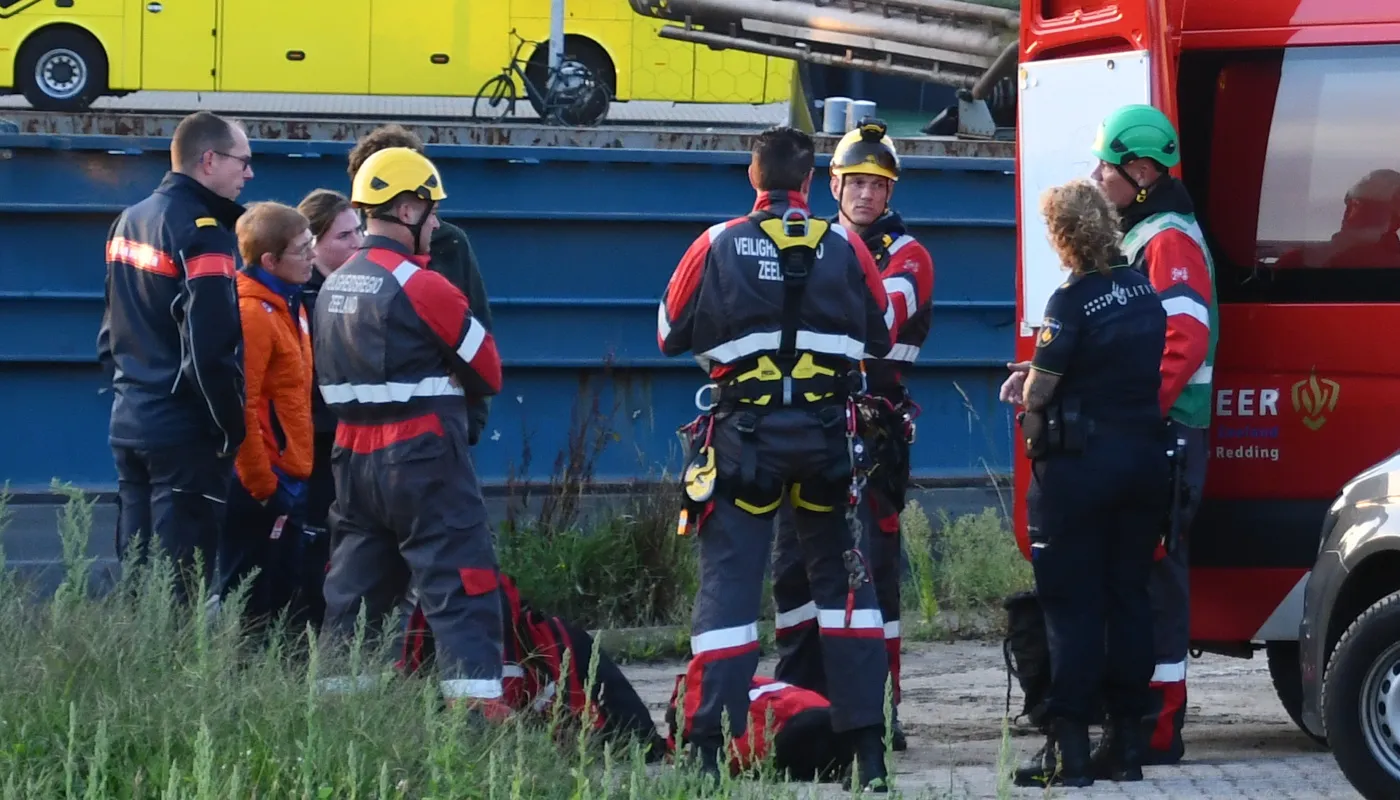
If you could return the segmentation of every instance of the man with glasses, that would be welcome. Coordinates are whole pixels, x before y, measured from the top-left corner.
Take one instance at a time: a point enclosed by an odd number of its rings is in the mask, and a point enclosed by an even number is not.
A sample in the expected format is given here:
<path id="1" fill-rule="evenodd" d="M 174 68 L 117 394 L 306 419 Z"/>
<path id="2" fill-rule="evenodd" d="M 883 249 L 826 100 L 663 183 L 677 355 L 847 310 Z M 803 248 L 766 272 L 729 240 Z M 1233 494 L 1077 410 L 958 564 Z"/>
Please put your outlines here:
<path id="1" fill-rule="evenodd" d="M 123 211 L 111 228 L 106 245 L 107 270 L 104 314 L 97 342 L 98 355 L 113 389 L 109 434 L 119 482 L 118 557 L 134 546 L 143 561 L 152 537 L 183 573 L 175 591 L 181 601 L 189 599 L 199 577 L 188 574 L 200 552 L 206 583 L 211 576 L 215 549 L 223 534 L 226 498 L 233 470 L 233 458 L 245 436 L 243 346 L 235 281 L 240 262 L 234 227 L 244 208 L 235 201 L 252 174 L 249 138 L 240 125 L 208 112 L 198 112 L 183 119 L 171 142 L 171 169 L 150 196 Z"/>

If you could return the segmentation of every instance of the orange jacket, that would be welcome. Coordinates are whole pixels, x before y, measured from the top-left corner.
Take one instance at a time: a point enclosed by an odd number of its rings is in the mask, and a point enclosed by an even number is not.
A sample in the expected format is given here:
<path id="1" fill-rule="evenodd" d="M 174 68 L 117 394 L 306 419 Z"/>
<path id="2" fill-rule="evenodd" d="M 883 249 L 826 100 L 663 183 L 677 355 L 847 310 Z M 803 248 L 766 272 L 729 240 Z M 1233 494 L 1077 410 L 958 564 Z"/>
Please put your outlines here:
<path id="1" fill-rule="evenodd" d="M 240 272 L 237 276 L 241 322 L 243 331 L 246 390 L 245 416 L 248 433 L 237 454 L 235 466 L 240 482 L 255 499 L 264 500 L 276 491 L 278 480 L 271 467 L 275 466 L 294 478 L 307 479 L 313 467 L 313 433 L 311 407 L 313 364 L 308 319 L 303 305 L 294 322 L 285 299 L 250 275 Z"/>

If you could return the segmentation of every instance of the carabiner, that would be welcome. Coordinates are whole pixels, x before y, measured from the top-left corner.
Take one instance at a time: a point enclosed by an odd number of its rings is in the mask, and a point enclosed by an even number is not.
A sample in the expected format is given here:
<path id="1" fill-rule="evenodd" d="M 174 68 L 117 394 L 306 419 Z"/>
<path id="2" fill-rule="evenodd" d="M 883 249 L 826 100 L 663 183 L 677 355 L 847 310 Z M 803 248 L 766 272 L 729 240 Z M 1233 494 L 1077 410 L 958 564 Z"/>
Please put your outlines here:
<path id="1" fill-rule="evenodd" d="M 695 394 L 694 399 L 695 404 L 698 410 L 702 412 L 707 413 L 711 411 L 716 407 L 716 403 L 710 401 L 707 405 L 701 403 L 701 398 L 708 390 L 712 394 L 714 390 L 718 388 L 717 383 L 708 383 L 701 386 Z"/>

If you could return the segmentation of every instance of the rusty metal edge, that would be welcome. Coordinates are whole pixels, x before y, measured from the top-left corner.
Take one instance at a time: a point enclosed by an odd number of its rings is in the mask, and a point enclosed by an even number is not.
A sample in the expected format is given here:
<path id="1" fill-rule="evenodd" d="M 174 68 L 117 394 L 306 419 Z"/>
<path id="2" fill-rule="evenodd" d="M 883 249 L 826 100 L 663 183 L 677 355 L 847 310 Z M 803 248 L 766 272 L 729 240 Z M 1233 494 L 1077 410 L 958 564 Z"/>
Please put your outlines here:
<path id="1" fill-rule="evenodd" d="M 701 127 L 647 126 L 595 128 L 570 128 L 543 125 L 515 124 L 446 123 L 406 120 L 397 121 L 431 144 L 442 144 L 709 151 L 748 151 L 756 131 L 713 130 Z M 63 136 L 92 135 L 170 138 L 183 115 L 92 112 L 68 114 L 20 110 L 0 111 L 0 122 L 11 122 L 19 133 Z M 279 117 L 233 115 L 244 124 L 253 140 L 272 140 L 353 142 L 387 120 L 371 119 L 298 119 Z M 1014 157 L 1014 142 L 961 140 L 951 137 L 900 137 L 901 155 L 1003 158 Z M 815 137 L 819 152 L 831 153 L 839 137 L 819 134 Z"/>

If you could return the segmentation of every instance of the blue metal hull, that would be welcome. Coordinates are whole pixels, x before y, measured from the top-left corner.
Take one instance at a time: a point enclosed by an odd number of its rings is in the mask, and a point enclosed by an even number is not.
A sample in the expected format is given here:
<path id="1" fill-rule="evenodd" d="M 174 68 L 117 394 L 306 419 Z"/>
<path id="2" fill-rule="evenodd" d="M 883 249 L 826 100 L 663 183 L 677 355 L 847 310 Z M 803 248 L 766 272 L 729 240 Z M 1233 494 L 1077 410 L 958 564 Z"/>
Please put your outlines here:
<path id="1" fill-rule="evenodd" d="M 663 359 L 655 342 L 656 305 L 676 262 L 692 239 L 716 221 L 747 212 L 754 197 L 745 177 L 748 153 L 687 151 L 430 145 L 449 192 L 442 214 L 469 232 L 492 302 L 507 379 L 475 458 L 485 483 L 500 486 L 519 473 L 529 452 L 528 480 L 546 480 L 570 439 L 571 408 L 587 414 L 595 393 L 613 431 L 597 460 L 593 476 L 604 483 L 656 478 L 679 465 L 674 429 L 697 414 L 692 396 L 705 377 L 689 358 Z M 2 135 L 0 141 L 0 432 L 0 478 L 17 491 L 42 490 L 53 476 L 101 491 L 113 488 L 116 479 L 106 438 L 110 401 L 95 361 L 95 339 L 103 306 L 103 242 L 114 215 L 153 189 L 168 166 L 168 139 Z M 1008 472 L 1012 419 L 995 395 L 1013 349 L 1015 248 L 1012 161 L 988 158 L 910 157 L 895 202 L 936 261 L 935 322 L 910 386 L 923 411 L 912 461 L 916 479 L 966 482 Z M 295 202 L 318 186 L 349 190 L 345 166 L 349 142 L 255 140 L 255 176 L 240 199 Z M 812 198 L 818 214 L 833 213 L 821 156 Z"/>

